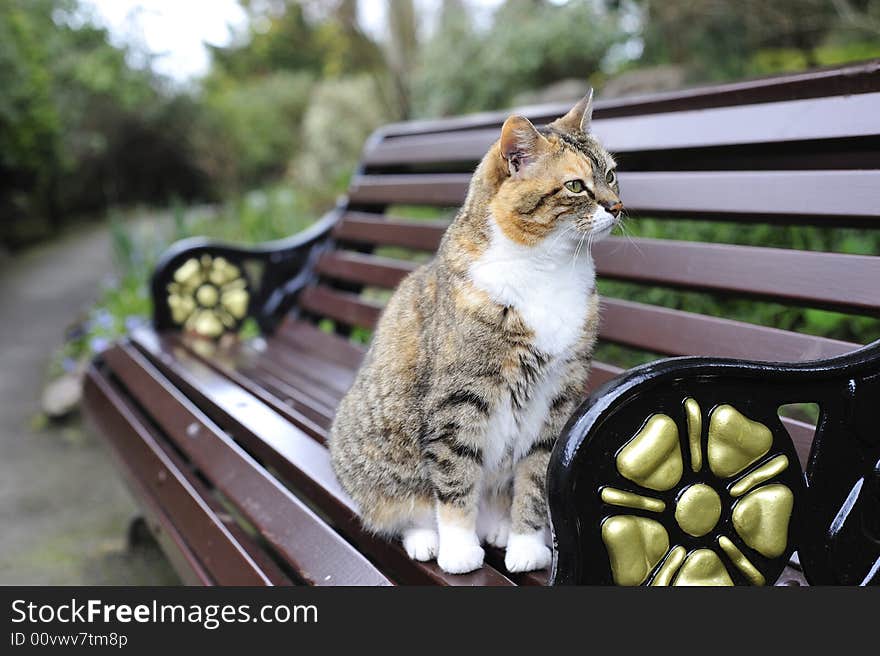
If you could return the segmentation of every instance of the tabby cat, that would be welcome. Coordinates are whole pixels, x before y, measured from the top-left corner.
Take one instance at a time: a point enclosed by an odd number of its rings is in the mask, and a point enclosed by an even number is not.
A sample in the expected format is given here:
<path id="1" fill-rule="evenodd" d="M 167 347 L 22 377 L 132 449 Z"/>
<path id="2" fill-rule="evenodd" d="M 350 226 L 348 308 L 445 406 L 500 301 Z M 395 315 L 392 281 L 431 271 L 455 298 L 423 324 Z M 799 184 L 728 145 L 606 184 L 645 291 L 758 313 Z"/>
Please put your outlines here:
<path id="1" fill-rule="evenodd" d="M 359 506 L 367 529 L 387 537 L 400 537 L 410 558 L 423 561 L 434 558 L 446 573 L 464 573 L 480 567 L 485 557 L 481 542 L 506 548 L 505 567 L 515 573 L 549 566 L 545 480 L 550 450 L 585 389 L 598 324 L 598 299 L 589 244 L 611 232 L 622 209 L 613 158 L 589 132 L 592 92 L 563 117 L 538 130 L 523 116 L 511 116 L 476 170 L 464 204 L 444 236 L 435 259 L 403 280 L 385 309 L 361 369 L 338 410 L 329 442 L 333 465 L 340 481 Z"/>

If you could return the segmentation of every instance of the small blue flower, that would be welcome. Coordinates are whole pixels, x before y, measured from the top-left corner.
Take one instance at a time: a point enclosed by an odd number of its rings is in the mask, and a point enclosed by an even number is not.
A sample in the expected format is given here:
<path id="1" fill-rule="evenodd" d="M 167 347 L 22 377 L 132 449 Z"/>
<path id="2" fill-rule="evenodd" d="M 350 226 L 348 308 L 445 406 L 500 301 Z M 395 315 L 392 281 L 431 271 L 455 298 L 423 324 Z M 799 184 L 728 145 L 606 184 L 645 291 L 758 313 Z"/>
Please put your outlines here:
<path id="1" fill-rule="evenodd" d="M 124 323 L 126 332 L 130 333 L 144 325 L 144 318 L 140 316 L 134 315 L 130 315 L 125 318 Z"/>
<path id="2" fill-rule="evenodd" d="M 114 325 L 114 319 L 111 313 L 105 309 L 102 308 L 95 311 L 92 317 L 92 323 L 94 326 L 106 329 L 111 329 Z"/>
<path id="3" fill-rule="evenodd" d="M 101 336 L 96 336 L 91 339 L 89 344 L 90 348 L 93 353 L 100 353 L 105 350 L 110 346 L 110 340 L 105 337 Z"/>

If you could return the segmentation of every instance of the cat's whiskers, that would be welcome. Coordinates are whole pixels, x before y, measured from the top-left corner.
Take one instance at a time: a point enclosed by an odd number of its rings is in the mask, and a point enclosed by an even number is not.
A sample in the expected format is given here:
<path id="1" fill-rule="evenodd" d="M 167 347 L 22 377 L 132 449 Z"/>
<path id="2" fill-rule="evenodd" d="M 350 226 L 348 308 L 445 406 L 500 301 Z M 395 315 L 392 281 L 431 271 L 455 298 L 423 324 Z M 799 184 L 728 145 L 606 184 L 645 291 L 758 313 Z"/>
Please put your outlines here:
<path id="1" fill-rule="evenodd" d="M 586 238 L 592 233 L 583 233 L 580 238 L 578 242 L 577 246 L 574 252 L 572 259 L 571 269 L 574 270 L 577 260 L 579 253 L 584 242 L 585 238 Z"/>
<path id="2" fill-rule="evenodd" d="M 576 229 L 576 225 L 574 223 L 570 223 L 557 235 L 551 243 L 549 249 L 552 250 L 562 238 L 567 236 L 571 232 Z"/>
<path id="3" fill-rule="evenodd" d="M 632 236 L 626 229 L 626 221 L 629 217 L 622 213 L 619 223 L 620 228 L 623 235 L 629 242 L 634 248 L 640 256 L 643 256 L 643 252 L 638 244 Z"/>

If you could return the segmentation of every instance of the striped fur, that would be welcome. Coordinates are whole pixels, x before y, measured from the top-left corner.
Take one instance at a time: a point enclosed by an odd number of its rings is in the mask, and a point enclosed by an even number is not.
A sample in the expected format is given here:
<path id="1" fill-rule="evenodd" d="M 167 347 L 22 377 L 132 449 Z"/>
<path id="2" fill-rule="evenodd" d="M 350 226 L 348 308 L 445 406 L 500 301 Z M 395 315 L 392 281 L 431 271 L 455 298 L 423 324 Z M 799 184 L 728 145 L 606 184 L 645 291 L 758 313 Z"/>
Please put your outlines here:
<path id="1" fill-rule="evenodd" d="M 341 483 L 359 505 L 367 528 L 389 537 L 400 536 L 411 557 L 425 560 L 436 556 L 441 567 L 450 572 L 471 571 L 482 564 L 481 540 L 508 547 L 506 566 L 515 571 L 545 567 L 551 555 L 543 540 L 547 519 L 544 479 L 551 448 L 584 391 L 597 329 L 598 307 L 592 260 L 584 242 L 606 235 L 620 209 L 612 158 L 588 132 L 589 103 L 587 99 L 562 118 L 539 132 L 523 117 L 511 117 L 475 172 L 465 203 L 445 235 L 435 259 L 407 277 L 393 295 L 380 320 L 365 361 L 336 415 L 330 440 L 333 465 Z M 575 179 L 584 187 L 576 194 L 565 184 Z"/>

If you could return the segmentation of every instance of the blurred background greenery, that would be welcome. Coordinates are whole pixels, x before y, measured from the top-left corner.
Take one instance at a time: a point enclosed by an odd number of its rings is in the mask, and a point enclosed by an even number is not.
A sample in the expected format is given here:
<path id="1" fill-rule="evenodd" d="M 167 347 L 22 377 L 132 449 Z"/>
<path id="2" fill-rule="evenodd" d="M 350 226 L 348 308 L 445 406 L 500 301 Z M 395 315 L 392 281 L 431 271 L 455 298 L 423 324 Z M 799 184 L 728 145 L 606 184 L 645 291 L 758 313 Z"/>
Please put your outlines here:
<path id="1" fill-rule="evenodd" d="M 383 122 L 503 108 L 519 104 L 575 99 L 589 83 L 605 98 L 880 57 L 880 0 L 430 0 L 239 0 L 244 20 L 233 27 L 226 44 L 209 46 L 209 66 L 202 76 L 180 80 L 158 70 L 155 55 L 136 39 L 116 39 L 90 0 L 0 0 L 0 248 L 12 251 L 93 219 L 110 220 L 118 272 L 87 319 L 73 331 L 60 363 L 81 359 L 123 330 L 132 317 L 149 315 L 146 281 L 158 253 L 175 239 L 198 233 L 251 242 L 290 235 L 324 211 L 345 188 L 366 136 Z M 858 341 L 880 337 L 875 321 L 816 311 L 604 282 L 605 292 L 682 308 Z M 851 252 L 880 252 L 877 236 L 862 232 L 642 219 L 630 223 L 634 234 Z M 611 354 L 612 358 L 628 364 L 651 355 Z M 139 231 L 137 216 L 164 217 Z"/>
<path id="2" fill-rule="evenodd" d="M 282 238 L 303 228 L 331 206 L 346 187 L 368 134 L 383 122 L 576 100 L 590 83 L 604 99 L 880 57 L 880 0 L 0 0 L 0 294 L 5 302 L 0 317 L 0 478 L 6 488 L 0 508 L 0 583 L 169 584 L 177 579 L 157 549 L 125 544 L 125 525 L 138 510 L 119 482 L 103 449 L 82 427 L 76 410 L 84 367 L 94 353 L 151 315 L 148 281 L 159 254 L 176 239 L 201 234 L 243 243 Z M 604 294 L 859 342 L 880 338 L 880 322 L 873 318 L 612 281 L 599 282 Z M 640 217 L 628 221 L 628 232 L 643 236 L 880 255 L 879 232 Z M 599 358 L 624 366 L 655 358 L 655 354 L 602 343 Z M 393 207 L 393 214 L 412 220 L 450 218 L 449 208 Z M 387 247 L 380 254 L 424 260 L 427 254 Z M 785 409 L 784 413 L 815 420 L 816 407 Z M 381 301 L 389 292 L 366 288 L 362 294 Z M 357 329 L 351 339 L 368 341 L 370 332 Z"/>

